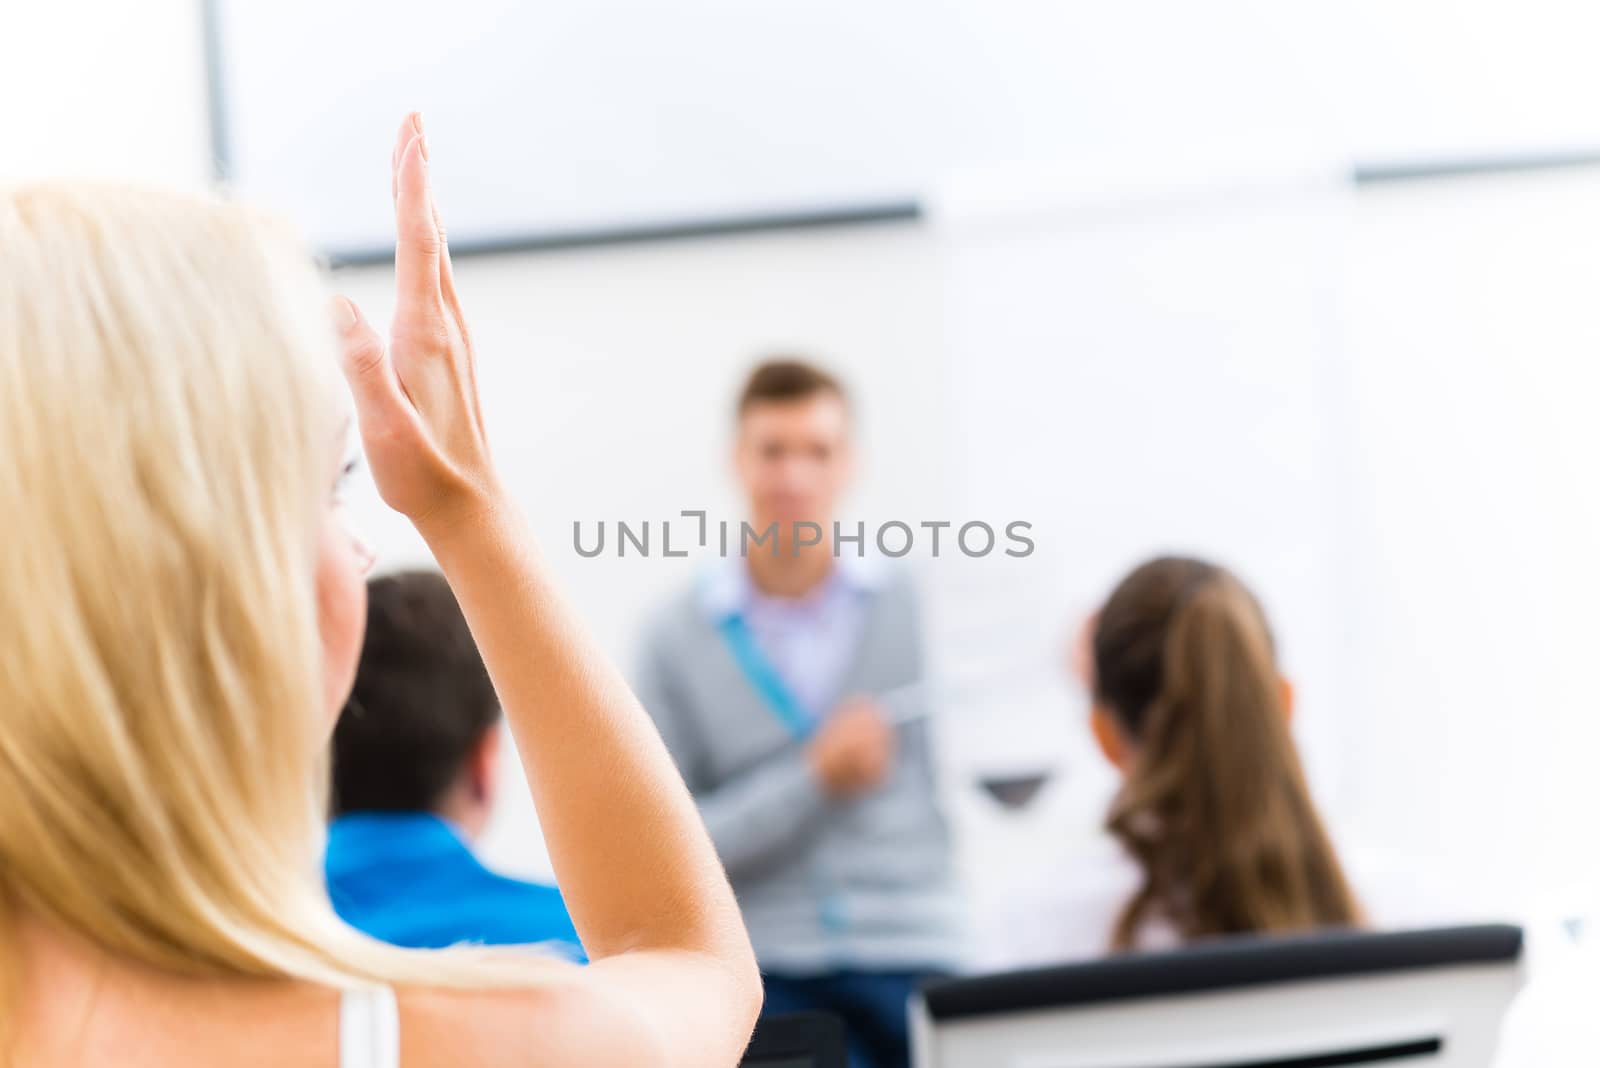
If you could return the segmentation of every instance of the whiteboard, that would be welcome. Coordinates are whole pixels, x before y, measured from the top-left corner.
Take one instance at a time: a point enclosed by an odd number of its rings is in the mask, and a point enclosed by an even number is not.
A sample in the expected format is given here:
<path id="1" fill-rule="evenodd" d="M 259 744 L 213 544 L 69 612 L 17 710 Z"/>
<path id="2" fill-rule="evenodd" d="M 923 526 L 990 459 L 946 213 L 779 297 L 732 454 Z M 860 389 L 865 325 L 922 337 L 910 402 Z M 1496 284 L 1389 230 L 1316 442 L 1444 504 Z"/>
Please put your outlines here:
<path id="1" fill-rule="evenodd" d="M 1339 158 L 1477 155 L 1594 143 L 1600 75 L 1582 50 L 1600 28 L 1600 14 L 1579 0 L 1016 0 L 460 0 L 447 6 L 418 0 L 284 0 L 271 4 L 210 0 L 214 120 L 220 159 L 233 186 L 292 215 L 325 250 L 381 249 L 389 239 L 386 163 L 397 118 L 411 108 L 426 113 L 438 183 L 458 245 L 800 215 L 901 210 L 953 175 L 988 166 L 1014 167 L 1130 155 L 1155 159 L 1179 145 L 1216 156 L 1320 153 Z"/>

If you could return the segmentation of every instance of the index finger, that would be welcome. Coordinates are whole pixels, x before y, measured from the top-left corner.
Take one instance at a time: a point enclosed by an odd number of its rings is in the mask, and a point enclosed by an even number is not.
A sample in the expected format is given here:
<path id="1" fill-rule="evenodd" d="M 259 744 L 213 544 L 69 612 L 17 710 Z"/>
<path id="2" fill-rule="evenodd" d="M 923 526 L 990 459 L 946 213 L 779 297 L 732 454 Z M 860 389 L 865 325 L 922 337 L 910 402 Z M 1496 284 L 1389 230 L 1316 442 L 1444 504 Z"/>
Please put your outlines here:
<path id="1" fill-rule="evenodd" d="M 422 132 L 420 112 L 409 112 L 398 129 L 395 143 L 391 152 L 391 198 L 398 198 L 398 177 L 402 154 L 414 137 L 420 136 Z"/>

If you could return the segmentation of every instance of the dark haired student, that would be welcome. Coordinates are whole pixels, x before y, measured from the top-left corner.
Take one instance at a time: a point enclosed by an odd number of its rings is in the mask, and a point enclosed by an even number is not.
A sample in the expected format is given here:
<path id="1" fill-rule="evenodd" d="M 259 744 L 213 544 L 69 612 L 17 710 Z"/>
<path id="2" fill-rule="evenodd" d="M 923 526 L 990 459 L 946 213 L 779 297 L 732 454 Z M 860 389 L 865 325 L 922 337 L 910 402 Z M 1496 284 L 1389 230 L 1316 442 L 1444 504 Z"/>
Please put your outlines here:
<path id="1" fill-rule="evenodd" d="M 959 942 L 948 830 L 938 805 L 931 749 L 918 683 L 923 671 L 917 601 L 905 578 L 858 556 L 852 544 L 832 552 L 834 509 L 852 468 L 851 412 L 846 393 L 834 376 L 799 360 L 774 360 L 754 369 L 737 401 L 734 464 L 757 534 L 776 524 L 776 537 L 742 555 L 736 538 L 699 585 L 670 602 L 647 637 L 637 688 L 692 791 L 736 892 L 765 977 L 766 1013 L 821 1009 L 841 1015 L 848 1027 L 852 1068 L 899 1068 L 907 1063 L 906 1001 L 919 976 L 956 966 Z M 816 523 L 821 539 L 792 536 L 800 523 Z"/>
<path id="2" fill-rule="evenodd" d="M 382 576 L 369 583 L 367 626 L 354 688 L 333 735 L 333 820 L 324 864 L 332 903 L 344 921 L 384 941 L 415 948 L 440 948 L 460 943 L 520 945 L 538 943 L 571 958 L 582 959 L 577 935 L 557 889 L 496 874 L 480 864 L 471 847 L 490 817 L 495 799 L 501 738 L 501 711 L 492 685 L 457 602 L 443 576 L 426 570 Z"/>

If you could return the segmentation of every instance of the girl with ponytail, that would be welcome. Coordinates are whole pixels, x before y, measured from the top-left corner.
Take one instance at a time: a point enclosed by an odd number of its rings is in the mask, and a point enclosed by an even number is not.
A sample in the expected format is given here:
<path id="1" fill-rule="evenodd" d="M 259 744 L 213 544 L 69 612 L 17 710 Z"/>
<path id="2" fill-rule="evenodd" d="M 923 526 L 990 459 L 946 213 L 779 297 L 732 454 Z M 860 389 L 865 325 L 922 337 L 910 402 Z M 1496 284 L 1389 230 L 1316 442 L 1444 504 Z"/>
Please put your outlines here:
<path id="1" fill-rule="evenodd" d="M 1289 728 L 1291 690 L 1279 674 L 1272 639 L 1262 609 L 1249 591 L 1225 569 L 1198 560 L 1162 557 L 1139 567 L 1116 588 L 1095 622 L 1092 641 L 1094 729 L 1101 746 L 1125 775 L 1106 825 L 1143 873 L 1139 887 L 1121 909 L 1111 935 L 1111 949 L 1136 948 L 1150 929 L 1164 927 L 1181 940 L 1230 934 L 1287 932 L 1360 923 L 1361 912 L 1311 798 Z"/>
<path id="2" fill-rule="evenodd" d="M 1312 801 L 1289 728 L 1293 692 L 1279 672 L 1266 618 L 1254 596 L 1226 569 L 1195 559 L 1168 557 L 1147 562 L 1121 581 L 1089 626 L 1078 669 L 1091 689 L 1093 731 L 1101 748 L 1123 777 L 1106 820 L 1107 837 L 1005 892 L 1005 924 L 985 934 L 978 963 L 989 970 L 1049 963 L 1125 950 L 1169 948 L 1197 938 L 1255 933 L 1282 933 L 1362 923 L 1363 914 Z"/>

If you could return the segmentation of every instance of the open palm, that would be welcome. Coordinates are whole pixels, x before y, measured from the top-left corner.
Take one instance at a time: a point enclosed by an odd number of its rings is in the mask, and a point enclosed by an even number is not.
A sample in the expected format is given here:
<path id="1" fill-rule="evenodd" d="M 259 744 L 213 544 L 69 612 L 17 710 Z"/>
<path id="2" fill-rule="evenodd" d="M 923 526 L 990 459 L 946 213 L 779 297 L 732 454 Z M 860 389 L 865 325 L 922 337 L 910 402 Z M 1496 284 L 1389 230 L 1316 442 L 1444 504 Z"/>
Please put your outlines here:
<path id="1" fill-rule="evenodd" d="M 353 393 L 364 448 L 382 499 L 420 527 L 448 522 L 492 504 L 494 483 L 477 388 L 474 351 L 455 287 L 447 244 L 431 188 L 427 144 L 419 114 L 412 113 L 402 122 L 392 157 L 392 191 L 396 221 L 396 307 L 387 345 L 353 303 L 342 297 L 343 368 Z"/>

